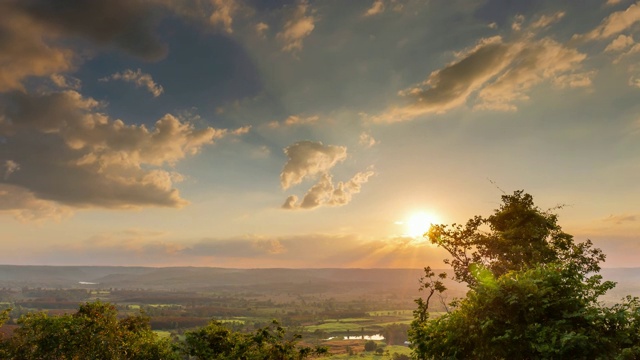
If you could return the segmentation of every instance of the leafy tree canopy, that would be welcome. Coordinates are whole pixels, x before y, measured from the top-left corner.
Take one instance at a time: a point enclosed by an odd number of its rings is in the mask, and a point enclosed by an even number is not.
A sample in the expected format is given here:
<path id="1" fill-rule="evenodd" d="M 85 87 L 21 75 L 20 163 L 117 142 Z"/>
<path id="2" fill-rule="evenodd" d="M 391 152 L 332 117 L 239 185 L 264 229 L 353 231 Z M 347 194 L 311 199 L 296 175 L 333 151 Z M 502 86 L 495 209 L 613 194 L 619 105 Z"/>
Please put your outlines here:
<path id="1" fill-rule="evenodd" d="M 476 216 L 463 225 L 437 225 L 432 227 L 427 235 L 430 241 L 448 251 L 452 257 L 444 262 L 452 266 L 455 280 L 468 283 L 469 290 L 465 298 L 452 302 L 452 311 L 435 320 L 428 319 L 429 304 L 433 297 L 446 291 L 443 281 L 447 274 L 436 275 L 429 267 L 425 268 L 425 275 L 421 280 L 421 290 L 426 291 L 426 297 L 415 300 L 419 304 L 409 333 L 417 359 L 464 359 L 475 358 L 500 359 L 640 359 L 640 308 L 638 299 L 629 297 L 620 304 L 608 308 L 598 302 L 599 297 L 614 287 L 615 283 L 604 281 L 597 273 L 605 255 L 589 241 L 578 243 L 557 224 L 557 215 L 535 207 L 532 196 L 517 190 L 513 195 L 503 195 L 501 206 L 489 217 Z"/>
<path id="2" fill-rule="evenodd" d="M 168 341 L 159 339 L 152 331 L 149 325 L 149 318 L 141 314 L 118 319 L 116 309 L 112 304 L 97 302 L 82 304 L 76 313 L 59 316 L 50 316 L 43 312 L 30 313 L 17 320 L 20 327 L 15 331 L 8 344 L 8 350 L 13 359 L 51 359 L 55 360 L 80 359 L 151 359 L 180 359 Z"/>
<path id="3" fill-rule="evenodd" d="M 288 335 L 283 327 L 274 320 L 269 326 L 259 329 L 254 333 L 242 333 L 229 331 L 221 322 L 211 321 L 207 326 L 186 333 L 183 352 L 196 359 L 207 360 L 261 360 L 265 359 L 282 360 L 292 360 L 305 359 L 312 355 L 321 355 L 326 354 L 328 350 L 322 346 L 313 348 L 297 345 L 301 335 Z"/>

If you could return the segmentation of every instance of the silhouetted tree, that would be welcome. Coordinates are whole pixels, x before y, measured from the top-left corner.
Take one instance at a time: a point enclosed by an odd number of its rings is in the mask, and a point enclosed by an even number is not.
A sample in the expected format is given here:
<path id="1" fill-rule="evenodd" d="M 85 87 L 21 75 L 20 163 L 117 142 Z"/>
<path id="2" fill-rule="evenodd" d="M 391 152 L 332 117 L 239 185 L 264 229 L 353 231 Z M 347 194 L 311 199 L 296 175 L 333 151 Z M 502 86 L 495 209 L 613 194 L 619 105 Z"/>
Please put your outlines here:
<path id="1" fill-rule="evenodd" d="M 602 281 L 599 264 L 605 257 L 601 250 L 594 248 L 591 242 L 576 243 L 571 235 L 563 232 L 557 222 L 557 215 L 536 207 L 531 196 L 517 190 L 513 195 L 503 195 L 501 207 L 487 218 L 477 216 L 469 220 L 466 225 L 434 225 L 428 232 L 429 241 L 447 250 L 452 258 L 444 262 L 452 266 L 455 274 L 454 279 L 468 284 L 469 290 L 465 298 L 453 303 L 453 310 L 437 319 L 428 320 L 429 297 L 446 289 L 437 282 L 428 267 L 421 288 L 427 291 L 427 299 L 417 299 L 418 306 L 409 336 L 417 359 L 635 359 L 640 358 L 640 304 L 637 298 L 628 298 L 614 307 L 603 307 L 597 299 L 615 286 L 613 282 Z"/>
<path id="2" fill-rule="evenodd" d="M 59 316 L 48 316 L 45 312 L 30 313 L 17 320 L 20 327 L 16 329 L 7 345 L 10 358 L 17 359 L 47 359 L 56 360 L 79 359 L 129 359 L 134 360 L 153 359 L 162 360 L 180 358 L 167 340 L 160 339 L 151 330 L 148 317 L 141 314 L 118 320 L 116 309 L 112 304 L 97 302 L 82 304 L 76 313 Z"/>

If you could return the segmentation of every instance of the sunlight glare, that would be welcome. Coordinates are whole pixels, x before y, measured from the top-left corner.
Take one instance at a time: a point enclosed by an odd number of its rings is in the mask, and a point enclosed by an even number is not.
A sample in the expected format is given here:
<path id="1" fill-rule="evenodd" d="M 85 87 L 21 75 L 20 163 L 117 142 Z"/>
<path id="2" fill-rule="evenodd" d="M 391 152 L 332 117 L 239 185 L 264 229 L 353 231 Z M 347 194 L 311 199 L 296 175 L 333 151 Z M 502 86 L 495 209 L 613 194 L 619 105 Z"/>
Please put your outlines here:
<path id="1" fill-rule="evenodd" d="M 438 220 L 436 216 L 432 214 L 423 212 L 415 213 L 406 221 L 406 227 L 407 235 L 411 237 L 418 238 L 422 238 L 423 236 L 429 229 L 432 224 L 437 224 Z"/>

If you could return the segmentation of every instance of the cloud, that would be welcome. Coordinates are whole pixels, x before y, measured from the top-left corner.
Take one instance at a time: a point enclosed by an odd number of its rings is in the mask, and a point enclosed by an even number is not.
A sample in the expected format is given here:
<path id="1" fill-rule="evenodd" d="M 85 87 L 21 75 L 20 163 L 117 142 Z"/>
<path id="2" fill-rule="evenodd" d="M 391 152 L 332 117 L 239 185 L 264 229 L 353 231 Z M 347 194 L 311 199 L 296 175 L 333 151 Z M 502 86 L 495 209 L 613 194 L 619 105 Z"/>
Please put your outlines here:
<path id="1" fill-rule="evenodd" d="M 385 6 L 383 0 L 375 0 L 371 7 L 367 9 L 367 10 L 364 14 L 365 17 L 372 16 L 384 12 Z"/>
<path id="2" fill-rule="evenodd" d="M 228 33 L 233 33 L 232 25 L 233 21 L 233 16 L 238 10 L 238 6 L 236 0 L 211 0 L 212 5 L 214 6 L 214 10 L 210 16 L 209 21 L 212 25 L 216 26 L 220 26 Z"/>
<path id="3" fill-rule="evenodd" d="M 153 10 L 154 2 L 129 0 L 96 0 L 92 1 L 76 0 L 52 1 L 42 0 L 14 1 L 4 2 L 14 12 L 22 14 L 49 33 L 82 37 L 104 46 L 114 46 L 136 56 L 149 60 L 156 60 L 162 58 L 166 53 L 166 47 L 157 38 L 154 33 L 158 12 Z"/>
<path id="4" fill-rule="evenodd" d="M 285 148 L 284 151 L 288 158 L 288 160 L 284 166 L 280 176 L 282 188 L 285 190 L 294 185 L 301 183 L 303 179 L 325 173 L 336 165 L 337 163 L 345 160 L 347 155 L 347 147 L 330 145 L 324 145 L 320 142 L 304 141 L 299 141 Z"/>
<path id="5" fill-rule="evenodd" d="M 6 181 L 12 173 L 13 173 L 19 170 L 20 168 L 19 164 L 12 160 L 6 160 L 4 164 L 4 180 Z"/>
<path id="6" fill-rule="evenodd" d="M 0 7 L 0 56 L 0 92 L 8 91 L 16 89 L 22 89 L 22 81 L 31 76 L 46 76 L 74 69 L 74 55 L 72 50 L 48 45 L 49 41 L 55 34 L 49 33 L 44 25 L 17 8 L 17 2 L 10 2 L 2 1 Z"/>
<path id="7" fill-rule="evenodd" d="M 257 35 L 262 38 L 266 38 L 266 32 L 269 28 L 269 25 L 263 22 L 260 22 L 255 25 L 255 30 Z"/>
<path id="8" fill-rule="evenodd" d="M 517 32 L 521 30 L 524 22 L 525 21 L 525 17 L 523 15 L 519 14 L 515 16 L 511 26 L 512 30 Z"/>
<path id="9" fill-rule="evenodd" d="M 281 207 L 284 209 L 289 210 L 295 209 L 296 208 L 296 204 L 298 200 L 298 197 L 295 195 L 292 195 L 288 196 L 284 203 Z"/>
<path id="10" fill-rule="evenodd" d="M 505 40 L 501 35 L 482 39 L 474 46 L 457 54 L 457 59 L 442 68 L 431 73 L 425 81 L 400 92 L 399 96 L 404 100 L 404 104 L 391 106 L 380 114 L 368 117 L 373 122 L 394 122 L 410 120 L 422 115 L 434 113 L 443 113 L 464 105 L 471 100 L 474 109 L 481 110 L 514 111 L 518 109 L 516 103 L 528 99 L 528 92 L 535 86 L 547 80 L 558 88 L 586 87 L 591 85 L 591 78 L 595 75 L 595 71 L 584 71 L 580 68 L 587 56 L 576 49 L 562 44 L 549 37 L 536 38 L 536 31 L 562 18 L 563 12 L 546 17 L 542 16 L 525 29 L 521 29 L 525 22 L 524 17 L 517 17 L 514 33 L 522 31 L 524 35 L 514 35 L 513 39 Z"/>
<path id="11" fill-rule="evenodd" d="M 304 235 L 282 236 L 271 237 L 256 235 L 250 235 L 226 239 L 203 239 L 181 251 L 180 255 L 189 257 L 194 263 L 198 263 L 198 258 L 204 258 L 220 267 L 226 261 L 241 267 L 349 267 L 374 268 L 383 267 L 418 268 L 424 264 L 440 262 L 445 256 L 445 252 L 426 243 L 403 237 L 375 238 L 367 238 L 352 234 L 306 234 Z"/>
<path id="12" fill-rule="evenodd" d="M 277 128 L 283 126 L 291 126 L 307 124 L 315 123 L 319 120 L 319 116 L 315 115 L 316 116 L 310 116 L 304 117 L 297 115 L 292 115 L 288 117 L 288 118 L 281 122 L 275 121 L 269 122 L 268 126 L 272 128 Z"/>
<path id="13" fill-rule="evenodd" d="M 352 199 L 353 195 L 359 193 L 362 185 L 375 173 L 371 170 L 364 172 L 358 172 L 349 180 L 345 182 L 339 182 L 334 185 L 330 171 L 337 163 L 345 160 L 347 155 L 346 147 L 328 145 L 324 146 L 321 142 L 300 141 L 284 149 L 289 159 L 285 165 L 281 174 L 281 186 L 285 189 L 300 183 L 307 178 L 312 178 L 319 175 L 319 179 L 306 193 L 301 200 L 295 195 L 289 195 L 281 207 L 288 210 L 303 209 L 312 209 L 322 206 L 342 206 L 348 204 Z"/>
<path id="14" fill-rule="evenodd" d="M 328 173 L 323 174 L 317 183 L 310 188 L 299 204 L 297 202 L 298 198 L 294 195 L 287 198 L 282 208 L 291 210 L 296 209 L 313 209 L 322 206 L 342 206 L 351 202 L 353 195 L 361 192 L 361 185 L 367 182 L 370 177 L 374 175 L 374 171 L 358 172 L 353 178 L 346 182 L 339 182 L 334 186 L 332 178 Z"/>
<path id="15" fill-rule="evenodd" d="M 565 12 L 560 11 L 555 13 L 551 15 L 543 15 L 539 17 L 536 21 L 531 24 L 531 28 L 535 29 L 540 28 L 544 28 L 559 21 L 565 16 Z"/>
<path id="16" fill-rule="evenodd" d="M 614 12 L 607 17 L 594 29 L 584 34 L 576 34 L 571 38 L 576 41 L 589 41 L 606 39 L 622 32 L 630 28 L 634 24 L 640 20 L 640 2 L 632 4 L 625 10 Z"/>
<path id="17" fill-rule="evenodd" d="M 401 107 L 395 107 L 381 115 L 372 118 L 377 122 L 395 122 L 409 120 L 417 116 L 429 113 L 441 113 L 461 105 L 465 102 L 468 96 L 505 68 L 510 62 L 513 57 L 512 48 L 503 42 L 500 36 L 481 40 L 476 46 L 464 54 L 462 58 L 448 65 L 442 69 L 432 72 L 427 80 L 411 88 L 401 91 L 399 95 L 409 100 L 409 104 Z"/>
<path id="18" fill-rule="evenodd" d="M 307 15 L 309 7 L 308 3 L 305 1 L 301 1 L 295 8 L 290 17 L 285 23 L 283 29 L 276 36 L 283 44 L 282 50 L 286 52 L 290 52 L 294 53 L 303 49 L 303 40 L 311 34 L 315 27 L 315 23 L 316 19 L 311 15 Z"/>
<path id="19" fill-rule="evenodd" d="M 608 222 L 616 224 L 621 224 L 627 222 L 635 222 L 639 220 L 640 220 L 640 219 L 637 215 L 629 214 L 624 214 L 620 215 L 611 215 L 603 220 L 604 222 Z"/>
<path id="20" fill-rule="evenodd" d="M 49 220 L 60 221 L 70 216 L 73 212 L 71 208 L 52 201 L 39 199 L 31 192 L 21 187 L 17 186 L 0 183 L 0 214 L 7 214 L 14 217 L 21 222 L 39 222 L 45 220 Z"/>
<path id="21" fill-rule="evenodd" d="M 379 143 L 367 132 L 362 132 L 359 137 L 359 144 L 367 148 L 370 148 L 374 146 Z"/>
<path id="22" fill-rule="evenodd" d="M 155 83 L 150 74 L 144 73 L 141 72 L 141 68 L 134 71 L 130 69 L 126 69 L 125 71 L 112 74 L 113 75 L 99 79 L 99 81 L 106 82 L 113 80 L 121 80 L 127 82 L 134 83 L 136 87 L 144 87 L 155 97 L 160 96 L 164 91 L 163 87 L 159 84 Z"/>
<path id="23" fill-rule="evenodd" d="M 610 6 L 619 4 L 622 1 L 620 0 L 606 0 L 606 1 L 605 5 Z"/>
<path id="24" fill-rule="evenodd" d="M 198 153 L 202 147 L 226 136 L 245 133 L 249 128 L 242 128 L 234 130 L 207 128 L 197 129 L 191 124 L 168 114 L 159 119 L 152 128 L 142 125 L 129 125 L 119 119 L 113 119 L 101 112 L 101 103 L 68 89 L 62 92 L 33 95 L 16 92 L 0 100 L 0 137 L 7 140 L 0 143 L 0 163 L 12 162 L 19 165 L 19 170 L 14 166 L 5 183 L 21 190 L 25 194 L 39 200 L 52 201 L 65 206 L 77 208 L 87 207 L 130 208 L 149 206 L 180 207 L 187 203 L 173 185 L 184 178 L 170 168 L 184 158 Z"/>
<path id="25" fill-rule="evenodd" d="M 605 52 L 616 52 L 624 50 L 631 46 L 635 43 L 632 36 L 629 36 L 622 34 L 615 39 L 605 48 Z"/>
<path id="26" fill-rule="evenodd" d="M 519 51 L 512 59 L 510 66 L 494 81 L 486 86 L 479 92 L 478 97 L 481 101 L 476 107 L 483 109 L 506 110 L 516 110 L 515 101 L 528 99 L 527 92 L 534 86 L 546 80 L 552 80 L 560 87 L 573 87 L 581 85 L 587 86 L 591 84 L 589 73 L 574 73 L 581 63 L 586 59 L 586 55 L 572 48 L 568 48 L 549 38 L 545 38 L 535 41 L 511 45 Z M 571 77 L 565 76 L 574 72 Z"/>
<path id="27" fill-rule="evenodd" d="M 79 90 L 81 87 L 81 80 L 74 77 L 61 75 L 62 74 L 52 74 L 49 78 L 58 88 L 63 89 Z"/>
<path id="28" fill-rule="evenodd" d="M 17 0 L 0 1 L 0 65 L 0 92 L 23 89 L 22 82 L 29 77 L 42 77 L 51 76 L 51 80 L 57 85 L 64 88 L 78 89 L 73 82 L 68 82 L 64 85 L 59 74 L 74 70 L 81 60 L 81 56 L 77 55 L 73 49 L 74 39 L 81 38 L 103 47 L 115 47 L 146 60 L 158 60 L 166 54 L 166 47 L 155 37 L 154 30 L 160 13 L 154 1 L 120 0 L 97 0 L 93 1 L 75 0 L 52 1 L 42 0 L 21 1 Z"/>

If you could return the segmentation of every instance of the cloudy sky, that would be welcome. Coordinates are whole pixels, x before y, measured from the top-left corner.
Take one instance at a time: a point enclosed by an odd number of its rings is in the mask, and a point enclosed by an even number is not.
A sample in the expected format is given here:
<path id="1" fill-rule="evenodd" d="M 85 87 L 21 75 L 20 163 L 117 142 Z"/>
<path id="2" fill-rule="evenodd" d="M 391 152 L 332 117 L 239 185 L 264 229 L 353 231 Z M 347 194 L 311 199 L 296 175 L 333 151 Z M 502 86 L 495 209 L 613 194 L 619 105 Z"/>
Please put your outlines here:
<path id="1" fill-rule="evenodd" d="M 225 0 L 7 0 L 0 2 L 0 243 L 0 264 L 35 264 L 265 267 L 439 267 L 443 252 L 425 243 L 419 235 L 429 223 L 460 223 L 477 214 L 488 215 L 498 206 L 502 193 L 524 188 L 543 209 L 563 204 L 559 222 L 580 241 L 590 238 L 609 255 L 605 267 L 640 267 L 640 97 L 640 4 L 626 0 L 542 1 L 423 0 L 291 1 Z"/>

